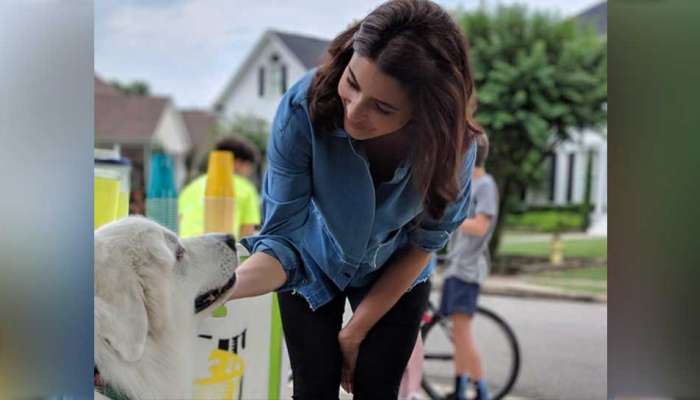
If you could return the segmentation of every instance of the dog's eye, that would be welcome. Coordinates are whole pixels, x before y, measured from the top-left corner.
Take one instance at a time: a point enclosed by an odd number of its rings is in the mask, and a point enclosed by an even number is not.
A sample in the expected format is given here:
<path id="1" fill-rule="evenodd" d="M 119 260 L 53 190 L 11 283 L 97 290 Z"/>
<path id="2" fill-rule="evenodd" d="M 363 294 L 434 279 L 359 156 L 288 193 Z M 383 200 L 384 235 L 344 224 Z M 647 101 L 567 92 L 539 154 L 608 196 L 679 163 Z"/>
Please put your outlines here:
<path id="1" fill-rule="evenodd" d="M 176 259 L 177 261 L 181 261 L 184 256 L 185 252 L 185 249 L 182 247 L 178 247 L 176 251 Z"/>

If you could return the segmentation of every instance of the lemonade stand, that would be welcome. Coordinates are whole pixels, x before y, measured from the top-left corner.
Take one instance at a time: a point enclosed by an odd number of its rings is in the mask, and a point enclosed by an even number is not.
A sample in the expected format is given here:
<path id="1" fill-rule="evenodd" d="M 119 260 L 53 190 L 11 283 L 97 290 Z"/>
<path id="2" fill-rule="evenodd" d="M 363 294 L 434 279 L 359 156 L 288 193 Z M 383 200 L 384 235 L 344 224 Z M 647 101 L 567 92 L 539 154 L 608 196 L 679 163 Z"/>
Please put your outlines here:
<path id="1" fill-rule="evenodd" d="M 271 399 L 287 398 L 285 390 L 289 364 L 283 354 L 282 328 L 276 294 L 268 294 L 261 296 L 229 302 L 218 309 L 198 327 L 193 360 L 193 393 L 195 399 L 238 400 Z M 129 215 L 129 179 L 131 167 L 129 161 L 121 158 L 118 150 L 107 150 L 95 149 L 94 189 L 94 229 L 110 222 Z M 226 152 L 211 152 L 206 193 L 204 199 L 205 231 L 231 233 L 235 208 L 232 183 L 233 154 Z M 168 170 L 172 164 L 152 156 L 151 168 L 160 178 L 152 178 L 151 187 L 158 181 L 170 182 L 172 171 Z M 166 227 L 171 221 L 170 212 L 157 213 L 164 207 L 157 207 L 146 214 Z M 246 250 L 239 245 L 240 262 L 246 258 Z M 154 196 L 146 205 L 151 207 L 159 197 Z"/>

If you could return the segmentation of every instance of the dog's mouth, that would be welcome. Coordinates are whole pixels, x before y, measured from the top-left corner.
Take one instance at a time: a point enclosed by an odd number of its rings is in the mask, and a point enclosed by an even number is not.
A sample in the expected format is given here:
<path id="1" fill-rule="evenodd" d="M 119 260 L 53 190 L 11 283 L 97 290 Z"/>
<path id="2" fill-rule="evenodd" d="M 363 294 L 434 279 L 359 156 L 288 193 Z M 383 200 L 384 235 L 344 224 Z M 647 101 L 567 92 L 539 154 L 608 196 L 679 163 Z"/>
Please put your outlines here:
<path id="1" fill-rule="evenodd" d="M 205 310 L 218 301 L 230 289 L 234 286 L 236 280 L 236 276 L 237 275 L 233 274 L 226 283 L 221 287 L 217 289 L 213 289 L 206 292 L 196 297 L 194 304 L 195 309 L 195 313 L 197 314 Z"/>

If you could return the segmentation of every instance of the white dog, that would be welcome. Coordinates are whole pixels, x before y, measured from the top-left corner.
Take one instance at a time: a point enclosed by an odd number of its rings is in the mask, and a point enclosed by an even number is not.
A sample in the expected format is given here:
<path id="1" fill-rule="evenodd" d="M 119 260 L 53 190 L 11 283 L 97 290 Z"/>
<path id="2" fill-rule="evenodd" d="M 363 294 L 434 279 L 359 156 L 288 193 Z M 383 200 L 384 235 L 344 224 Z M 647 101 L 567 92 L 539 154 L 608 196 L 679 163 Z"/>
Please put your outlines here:
<path id="1" fill-rule="evenodd" d="M 180 240 L 174 233 L 145 218 L 129 217 L 102 227 L 95 232 L 94 291 L 94 351 L 96 380 L 104 385 L 98 392 L 113 398 L 144 399 L 184 399 L 192 397 L 192 355 L 197 323 L 226 301 L 230 295 L 235 282 L 234 271 L 238 264 L 235 241 L 232 236 L 215 234 Z"/>

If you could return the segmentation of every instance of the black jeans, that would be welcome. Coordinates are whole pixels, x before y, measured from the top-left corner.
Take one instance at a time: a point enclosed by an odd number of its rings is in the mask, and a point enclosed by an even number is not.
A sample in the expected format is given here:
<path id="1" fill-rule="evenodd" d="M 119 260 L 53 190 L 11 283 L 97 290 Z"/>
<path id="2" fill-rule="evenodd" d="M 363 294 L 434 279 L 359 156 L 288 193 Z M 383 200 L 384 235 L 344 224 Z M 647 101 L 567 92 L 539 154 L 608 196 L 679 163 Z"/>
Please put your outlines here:
<path id="1" fill-rule="evenodd" d="M 342 325 L 346 296 L 350 301 L 354 311 L 365 293 L 349 290 L 347 294 L 342 294 L 313 312 L 303 297 L 287 292 L 278 294 L 284 333 L 293 373 L 294 387 L 293 399 L 298 400 L 338 400 L 342 363 L 342 356 L 337 337 Z M 403 296 L 376 324 L 368 333 L 360 346 L 353 385 L 354 400 L 380 399 L 385 400 L 397 398 L 400 381 L 417 339 L 421 317 L 426 307 L 430 291 L 430 281 L 417 285 Z"/>

